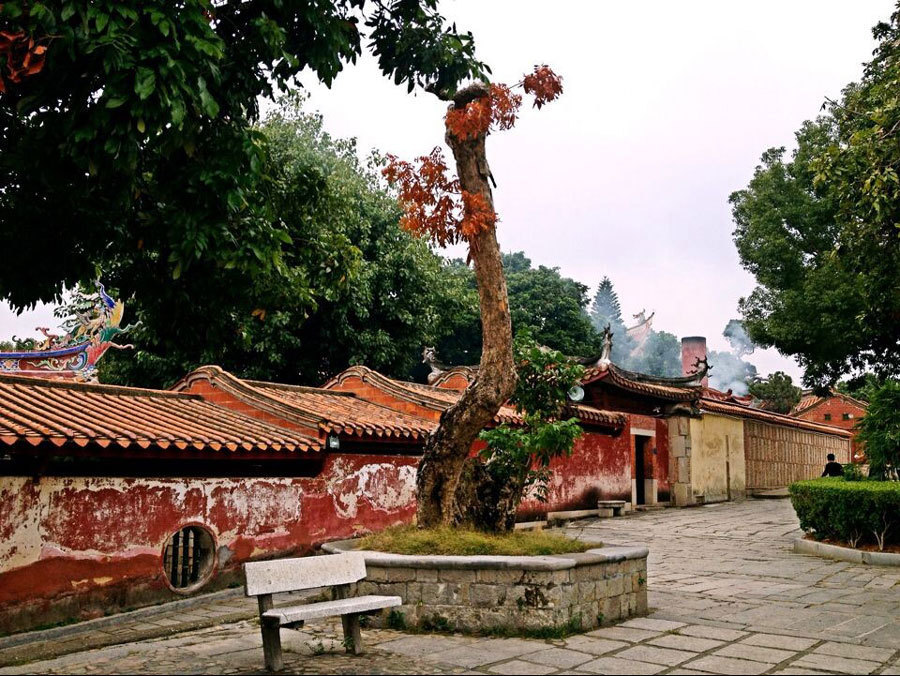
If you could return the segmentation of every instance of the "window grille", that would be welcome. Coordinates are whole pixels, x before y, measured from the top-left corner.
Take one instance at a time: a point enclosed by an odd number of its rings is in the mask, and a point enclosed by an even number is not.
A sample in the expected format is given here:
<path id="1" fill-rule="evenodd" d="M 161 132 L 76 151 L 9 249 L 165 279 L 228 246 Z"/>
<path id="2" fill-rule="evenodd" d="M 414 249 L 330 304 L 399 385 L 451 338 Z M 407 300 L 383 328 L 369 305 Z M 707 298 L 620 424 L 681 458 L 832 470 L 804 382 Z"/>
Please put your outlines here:
<path id="1" fill-rule="evenodd" d="M 213 547 L 212 536 L 204 529 L 197 526 L 188 526 L 173 534 L 169 539 L 166 546 L 163 563 L 164 570 L 171 586 L 176 589 L 184 589 L 203 583 L 207 575 L 212 570 Z"/>
<path id="2" fill-rule="evenodd" d="M 824 420 L 829 421 L 832 419 L 832 415 L 830 413 L 826 413 L 825 415 L 824 413 Z"/>

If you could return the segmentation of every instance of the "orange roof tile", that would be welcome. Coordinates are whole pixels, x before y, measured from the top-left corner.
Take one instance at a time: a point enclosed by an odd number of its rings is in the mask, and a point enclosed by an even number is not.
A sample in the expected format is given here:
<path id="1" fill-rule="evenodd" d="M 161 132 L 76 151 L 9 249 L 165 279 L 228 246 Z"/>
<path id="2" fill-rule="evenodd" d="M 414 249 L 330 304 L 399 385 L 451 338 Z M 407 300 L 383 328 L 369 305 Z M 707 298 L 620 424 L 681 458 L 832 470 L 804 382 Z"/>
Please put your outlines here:
<path id="1" fill-rule="evenodd" d="M 373 439 L 385 438 L 419 440 L 426 438 L 436 426 L 434 422 L 411 414 L 398 412 L 390 408 L 363 399 L 350 392 L 338 392 L 326 389 L 240 379 L 217 366 L 203 366 L 190 373 L 172 387 L 173 391 L 188 389 L 194 382 L 205 380 L 244 403 L 288 421 L 319 429 L 324 433 L 334 433 Z"/>
<path id="2" fill-rule="evenodd" d="M 665 378 L 656 378 L 626 371 L 611 363 L 605 363 L 587 369 L 582 379 L 582 384 L 588 384 L 599 381 L 603 381 L 629 392 L 671 401 L 693 401 L 700 398 L 703 386 L 678 383 L 678 379 L 670 379 L 677 382 L 667 383 Z"/>
<path id="3" fill-rule="evenodd" d="M 323 447 L 319 440 L 230 410 L 204 400 L 200 396 L 173 392 L 3 375 L 0 379 L 0 443 L 11 446 L 25 442 L 35 446 L 45 441 L 60 446 L 70 443 L 83 447 L 93 443 L 102 447 L 175 449 L 245 451 L 319 451 Z"/>
<path id="4" fill-rule="evenodd" d="M 457 402 L 462 395 L 462 391 L 448 389 L 435 386 L 392 379 L 364 366 L 354 366 L 347 369 L 327 382 L 323 387 L 327 389 L 335 387 L 348 378 L 355 377 L 400 399 L 414 403 L 431 410 L 442 412 Z M 624 426 L 627 417 L 623 414 L 605 411 L 583 404 L 570 406 L 571 413 L 578 417 L 582 422 L 617 428 Z M 502 407 L 493 420 L 498 424 L 521 424 L 523 419 L 514 407 L 507 404 Z"/>
<path id="5" fill-rule="evenodd" d="M 432 421 L 371 402 L 349 393 L 340 393 L 325 389 L 294 386 L 274 383 L 244 380 L 249 384 L 267 394 L 285 401 L 298 408 L 321 416 L 320 427 L 327 432 L 342 432 L 360 436 L 424 438 L 428 436 L 436 426 Z"/>

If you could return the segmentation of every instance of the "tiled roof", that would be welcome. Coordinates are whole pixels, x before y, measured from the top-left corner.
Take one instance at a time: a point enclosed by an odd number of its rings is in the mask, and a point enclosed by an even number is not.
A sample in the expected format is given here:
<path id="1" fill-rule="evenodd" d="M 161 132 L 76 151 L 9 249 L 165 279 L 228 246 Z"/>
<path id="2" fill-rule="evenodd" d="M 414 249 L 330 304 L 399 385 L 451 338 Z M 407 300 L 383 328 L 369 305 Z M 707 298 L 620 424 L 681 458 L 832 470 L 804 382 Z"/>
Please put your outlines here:
<path id="1" fill-rule="evenodd" d="M 162 391 L 0 375 L 0 444 L 13 445 L 26 442 L 36 446 L 44 441 L 59 446 L 69 443 L 82 447 L 93 444 L 103 447 L 142 449 L 153 447 L 164 449 L 228 451 L 273 451 L 304 452 L 321 450 L 321 441 L 238 413 L 204 400 L 200 396 Z"/>
<path id="2" fill-rule="evenodd" d="M 445 384 L 454 377 L 459 377 L 463 379 L 468 383 L 472 383 L 477 377 L 478 368 L 471 366 L 455 366 L 441 373 L 437 376 L 429 383 L 431 386 L 438 387 Z"/>
<path id="3" fill-rule="evenodd" d="M 354 393 L 259 381 L 242 380 L 216 366 L 203 366 L 190 373 L 172 388 L 176 390 L 185 390 L 198 381 L 204 380 L 247 405 L 288 421 L 320 430 L 325 433 L 335 433 L 373 439 L 386 438 L 420 440 L 428 436 L 435 426 L 434 422 L 409 414 L 403 413 L 357 397 Z"/>
<path id="4" fill-rule="evenodd" d="M 325 384 L 324 388 L 333 388 L 350 377 L 355 377 L 397 398 L 414 403 L 431 410 L 442 412 L 457 402 L 462 395 L 460 391 L 392 379 L 364 366 L 353 366 L 336 376 Z M 607 427 L 618 428 L 625 425 L 626 417 L 622 414 L 604 411 L 581 403 L 570 407 L 574 415 L 584 422 Z M 498 424 L 522 424 L 522 417 L 513 406 L 503 405 L 493 421 Z"/>
<path id="5" fill-rule="evenodd" d="M 804 429 L 810 431 L 845 437 L 852 437 L 852 432 L 833 426 L 817 423 L 786 415 L 751 407 L 736 403 L 707 398 L 702 398 L 699 404 L 701 410 L 726 415 L 757 420 L 768 423 Z"/>
<path id="6" fill-rule="evenodd" d="M 330 390 L 245 380 L 245 382 L 267 394 L 285 401 L 298 408 L 321 416 L 320 428 L 327 432 L 351 434 L 359 436 L 425 438 L 437 427 L 432 421 L 386 407 L 346 393 L 338 393 Z"/>
<path id="7" fill-rule="evenodd" d="M 589 384 L 600 380 L 632 393 L 672 401 L 693 401 L 700 398 L 703 388 L 699 385 L 689 385 L 677 383 L 678 379 L 671 379 L 677 382 L 667 383 L 665 378 L 655 378 L 625 371 L 611 363 L 606 363 L 587 369 L 582 379 L 582 384 Z"/>

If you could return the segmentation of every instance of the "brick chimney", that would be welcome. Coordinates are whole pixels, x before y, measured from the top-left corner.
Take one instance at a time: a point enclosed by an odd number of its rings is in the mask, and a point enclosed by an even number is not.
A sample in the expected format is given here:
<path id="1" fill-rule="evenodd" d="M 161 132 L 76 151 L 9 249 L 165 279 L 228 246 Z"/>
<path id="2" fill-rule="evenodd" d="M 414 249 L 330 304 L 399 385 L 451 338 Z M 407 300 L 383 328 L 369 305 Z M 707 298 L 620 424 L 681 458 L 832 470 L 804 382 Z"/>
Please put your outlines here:
<path id="1" fill-rule="evenodd" d="M 685 376 L 691 375 L 697 371 L 695 365 L 698 358 L 702 360 L 707 357 L 707 349 L 706 338 L 702 336 L 682 337 L 682 369 Z M 708 387 L 708 377 L 704 376 L 700 383 L 705 387 Z"/>

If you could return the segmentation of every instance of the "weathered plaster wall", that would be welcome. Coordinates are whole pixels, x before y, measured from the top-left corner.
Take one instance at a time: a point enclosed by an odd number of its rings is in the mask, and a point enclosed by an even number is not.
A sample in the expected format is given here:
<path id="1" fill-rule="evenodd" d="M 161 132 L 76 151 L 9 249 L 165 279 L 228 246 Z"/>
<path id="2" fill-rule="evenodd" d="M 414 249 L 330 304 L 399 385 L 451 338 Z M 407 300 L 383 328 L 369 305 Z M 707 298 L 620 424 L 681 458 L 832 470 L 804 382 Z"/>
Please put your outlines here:
<path id="1" fill-rule="evenodd" d="M 786 487 L 794 481 L 819 477 L 825 465 L 827 453 L 835 453 L 837 463 L 850 463 L 850 439 L 846 438 L 747 420 L 744 427 L 747 462 L 747 486 L 753 489 Z"/>
<path id="2" fill-rule="evenodd" d="M 166 584 L 161 562 L 167 538 L 187 524 L 203 525 L 215 536 L 219 564 L 207 589 L 229 583 L 242 562 L 250 559 L 307 552 L 318 543 L 411 520 L 415 511 L 415 458 L 394 456 L 340 455 L 329 457 L 319 478 L 128 479 L 44 477 L 37 483 L 22 477 L 0 477 L 0 634 L 73 617 L 89 617 L 118 606 L 124 607 L 175 596 Z"/>
<path id="3" fill-rule="evenodd" d="M 704 413 L 702 418 L 690 419 L 691 454 L 690 459 L 691 482 L 694 495 L 703 495 L 705 502 L 715 502 L 729 499 L 728 483 L 726 477 L 730 476 L 731 499 L 743 497 L 746 491 L 746 477 L 743 420 L 709 413 Z"/>
<path id="4" fill-rule="evenodd" d="M 588 432 L 576 441 L 571 456 L 552 459 L 550 466 L 551 475 L 546 503 L 532 497 L 523 500 L 519 513 L 519 518 L 525 520 L 553 511 L 596 508 L 597 499 L 618 499 L 631 501 L 631 449 L 627 430 L 616 436 Z"/>

